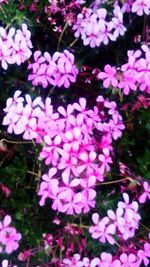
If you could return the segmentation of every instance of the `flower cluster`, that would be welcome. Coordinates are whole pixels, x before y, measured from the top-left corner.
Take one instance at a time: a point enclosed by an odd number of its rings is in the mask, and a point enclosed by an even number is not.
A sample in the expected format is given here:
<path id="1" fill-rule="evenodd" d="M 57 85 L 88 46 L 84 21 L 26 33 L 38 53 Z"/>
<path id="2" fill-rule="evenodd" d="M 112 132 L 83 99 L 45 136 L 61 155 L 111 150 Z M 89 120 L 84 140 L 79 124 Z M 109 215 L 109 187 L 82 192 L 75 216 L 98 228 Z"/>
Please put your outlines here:
<path id="1" fill-rule="evenodd" d="M 30 38 L 31 38 L 31 33 L 28 29 L 26 24 L 22 24 L 22 31 L 21 29 L 15 30 L 15 28 L 10 28 L 8 32 L 2 27 L 0 27 L 0 60 L 2 68 L 6 70 L 8 68 L 8 64 L 15 64 L 19 65 L 29 59 L 32 53 L 31 51 L 32 45 Z"/>
<path id="2" fill-rule="evenodd" d="M 110 156 L 112 149 L 112 139 L 117 139 L 119 138 L 124 127 L 120 116 L 116 110 L 116 104 L 103 99 L 103 97 L 97 98 L 98 106 L 95 106 L 93 110 L 88 110 L 86 107 L 86 100 L 83 98 L 79 99 L 79 104 L 77 103 L 68 106 L 66 110 L 62 107 L 58 107 L 59 117 L 55 122 L 55 129 L 51 130 L 44 138 L 45 145 L 40 153 L 40 157 L 45 159 L 45 164 L 51 164 L 55 167 L 49 169 L 49 173 L 42 176 L 42 180 L 38 194 L 41 198 L 40 205 L 44 205 L 46 198 L 50 198 L 53 200 L 52 209 L 69 214 L 85 212 L 85 213 L 89 211 L 91 207 L 95 206 L 96 191 L 94 189 L 97 181 L 103 181 L 105 173 L 109 171 L 112 160 Z M 94 129 L 97 130 L 97 135 L 101 136 L 98 141 L 93 135 Z M 107 108 L 108 114 L 104 112 L 103 107 Z"/>
<path id="3" fill-rule="evenodd" d="M 103 84 L 104 88 L 107 88 L 111 86 L 122 90 L 125 95 L 128 95 L 131 91 L 135 91 L 138 89 L 143 92 L 150 93 L 150 86 L 149 82 L 150 78 L 150 50 L 148 46 L 142 44 L 141 49 L 142 50 L 139 49 L 135 51 L 131 50 L 128 51 L 127 56 L 128 54 L 128 59 L 127 63 L 118 68 L 116 67 L 111 66 L 107 64 L 104 68 L 104 72 L 100 71 L 98 75 L 98 79 L 103 80 Z"/>
<path id="4" fill-rule="evenodd" d="M 139 225 L 139 219 L 140 221 L 141 217 L 138 213 L 138 202 L 134 201 L 130 203 L 128 194 L 124 193 L 123 194 L 124 202 L 121 202 L 123 201 L 118 202 L 118 207 L 115 213 L 111 210 L 107 210 L 107 216 L 99 220 L 99 216 L 96 212 L 92 215 L 92 219 L 95 225 L 90 227 L 89 231 L 94 239 L 99 239 L 100 242 L 104 243 L 108 242 L 111 244 L 115 244 L 115 240 L 113 236 L 113 235 L 118 234 L 116 235 L 125 240 L 134 236 L 136 228 L 137 230 Z"/>
<path id="5" fill-rule="evenodd" d="M 48 52 L 44 52 L 44 56 L 42 56 L 40 51 L 36 51 L 34 54 L 34 63 L 29 64 L 28 69 L 32 69 L 33 73 L 28 76 L 28 80 L 31 81 L 34 86 L 40 85 L 44 88 L 46 88 L 49 84 L 60 87 L 63 86 L 67 89 L 70 85 L 70 83 L 74 83 L 75 82 L 77 77 L 78 71 L 74 63 L 74 55 L 67 50 L 63 50 L 65 51 L 63 53 L 57 52 L 55 52 L 52 58 Z"/>
<path id="6" fill-rule="evenodd" d="M 18 242 L 21 238 L 21 234 L 19 233 L 17 233 L 16 229 L 14 227 L 10 226 L 11 221 L 11 217 L 8 215 L 7 214 L 4 218 L 3 223 L 1 220 L 0 223 L 0 253 L 4 251 L 9 254 L 18 249 L 19 245 L 18 246 Z"/>
<path id="7" fill-rule="evenodd" d="M 23 134 L 23 138 L 30 140 L 34 138 L 37 142 L 44 142 L 44 146 L 40 154 L 40 158 L 45 160 L 45 164 L 53 166 L 49 170 L 48 174 L 42 175 L 42 181 L 38 194 L 42 197 L 39 205 L 44 205 L 46 197 L 53 200 L 52 209 L 57 210 L 69 214 L 85 212 L 84 213 L 88 212 L 90 208 L 95 206 L 95 200 L 96 192 L 94 189 L 97 181 L 103 181 L 106 172 L 109 172 L 112 161 L 111 155 L 112 151 L 112 139 L 116 140 L 121 137 L 124 126 L 122 122 L 122 118 L 118 112 L 117 107 L 115 102 L 104 99 L 101 95 L 97 99 L 97 105 L 92 109 L 87 109 L 85 98 L 80 98 L 78 103 L 69 104 L 66 109 L 61 106 L 58 107 L 57 112 L 53 112 L 53 108 L 50 97 L 46 99 L 45 104 L 38 96 L 33 102 L 29 95 L 25 95 L 25 98 L 20 96 L 21 92 L 16 90 L 13 98 L 8 98 L 5 110 L 6 114 L 3 120 L 3 125 L 8 125 L 8 133 Z"/>
<path id="8" fill-rule="evenodd" d="M 75 32 L 75 37 L 77 38 L 81 36 L 84 45 L 90 45 L 91 48 L 98 47 L 102 44 L 106 45 L 108 44 L 110 40 L 115 41 L 118 37 L 119 35 L 123 36 L 126 30 L 125 26 L 123 24 L 123 14 L 119 6 L 116 6 L 113 11 L 113 16 L 111 20 L 107 20 L 108 14 L 108 13 L 106 9 L 105 8 L 101 8 L 94 10 L 90 8 L 83 8 L 82 13 L 78 14 L 76 23 L 74 24 L 73 29 Z"/>

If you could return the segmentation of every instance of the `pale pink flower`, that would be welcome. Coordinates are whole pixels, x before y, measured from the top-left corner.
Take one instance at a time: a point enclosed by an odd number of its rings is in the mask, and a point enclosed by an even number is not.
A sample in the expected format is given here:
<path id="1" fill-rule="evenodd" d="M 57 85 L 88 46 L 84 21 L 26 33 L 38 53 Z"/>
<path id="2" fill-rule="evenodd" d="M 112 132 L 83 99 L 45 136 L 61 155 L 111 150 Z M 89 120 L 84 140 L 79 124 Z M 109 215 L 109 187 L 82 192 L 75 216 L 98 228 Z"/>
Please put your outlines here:
<path id="1" fill-rule="evenodd" d="M 122 232 L 122 231 L 124 232 L 125 221 L 123 217 L 123 209 L 121 208 L 117 208 L 116 212 L 115 214 L 112 210 L 108 210 L 107 213 L 107 214 L 109 218 L 110 219 L 112 220 L 112 224 L 114 225 L 116 231 L 118 227 L 118 230 Z"/>
<path id="2" fill-rule="evenodd" d="M 126 31 L 126 27 L 124 26 L 123 19 L 123 14 L 119 6 L 116 6 L 114 10 L 113 9 L 114 17 L 112 19 L 114 29 L 114 33 L 113 34 L 116 39 L 117 39 L 119 35 L 123 36 L 124 35 Z"/>
<path id="3" fill-rule="evenodd" d="M 111 21 L 106 23 L 104 28 L 102 30 L 99 36 L 99 42 L 105 44 L 103 45 L 108 45 L 109 41 L 112 40 L 110 41 L 115 41 L 116 39 L 112 32 L 113 28 L 113 22 Z"/>
<path id="4" fill-rule="evenodd" d="M 112 255 L 110 253 L 102 252 L 100 256 L 101 258 L 100 266 L 103 267 L 107 267 L 111 266 L 112 260 Z"/>
<path id="5" fill-rule="evenodd" d="M 139 200 L 140 203 L 145 203 L 148 197 L 149 200 L 150 198 L 150 187 L 149 183 L 145 181 L 143 184 L 144 193 L 143 191 L 142 195 L 140 195 L 138 200 Z"/>
<path id="6" fill-rule="evenodd" d="M 150 4 L 149 0 L 135 0 L 132 6 L 132 11 L 133 13 L 137 13 L 138 16 L 142 16 L 145 12 L 146 15 L 149 15 L 150 13 Z"/>
<path id="7" fill-rule="evenodd" d="M 111 244 L 114 244 L 115 242 L 115 241 L 112 235 L 115 233 L 115 229 L 114 225 L 108 225 L 109 221 L 110 220 L 106 217 L 102 218 L 99 222 L 99 215 L 96 213 L 92 215 L 92 219 L 95 225 L 96 226 L 91 226 L 89 229 L 90 234 L 91 234 L 94 239 L 99 239 L 99 242 L 105 243 L 108 242 Z"/>
<path id="8" fill-rule="evenodd" d="M 27 27 L 26 23 L 22 24 L 22 29 L 15 30 L 14 28 L 10 28 L 8 32 L 2 27 L 0 27 L 0 48 L 1 46 L 0 53 L 0 59 L 2 67 L 6 70 L 8 68 L 8 64 L 15 64 L 19 65 L 29 59 L 32 53 L 31 51 L 32 45 L 30 38 L 31 38 L 31 34 Z"/>
<path id="9" fill-rule="evenodd" d="M 127 266 L 131 267 L 135 267 L 136 266 L 137 258 L 133 253 L 130 253 L 128 256 L 126 253 L 122 253 L 120 256 L 121 267 L 127 267 Z"/>

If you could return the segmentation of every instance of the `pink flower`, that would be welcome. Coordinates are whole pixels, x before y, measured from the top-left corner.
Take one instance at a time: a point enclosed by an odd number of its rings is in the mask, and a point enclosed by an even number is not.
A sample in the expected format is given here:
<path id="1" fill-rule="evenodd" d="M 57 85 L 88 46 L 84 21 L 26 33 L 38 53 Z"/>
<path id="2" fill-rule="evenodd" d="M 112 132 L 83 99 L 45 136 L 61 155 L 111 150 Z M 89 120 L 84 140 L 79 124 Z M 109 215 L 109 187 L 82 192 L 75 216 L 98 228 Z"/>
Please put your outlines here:
<path id="1" fill-rule="evenodd" d="M 52 208 L 61 212 L 65 212 L 69 214 L 87 212 L 95 206 L 96 189 L 95 191 L 96 181 L 104 181 L 104 173 L 109 171 L 112 160 L 110 153 L 112 153 L 112 141 L 120 136 L 124 127 L 122 123 L 122 118 L 119 114 L 115 102 L 107 100 L 100 96 L 97 100 L 96 106 L 92 109 L 88 109 L 86 99 L 80 98 L 78 103 L 69 104 L 66 108 L 61 105 L 58 108 L 56 113 L 49 97 L 43 102 L 40 96 L 33 100 L 27 93 L 24 98 L 20 96 L 20 91 L 16 91 L 13 98 L 8 98 L 4 111 L 6 115 L 3 120 L 3 124 L 8 126 L 8 131 L 17 134 L 23 134 L 23 138 L 29 140 L 34 138 L 37 143 L 42 142 L 42 148 L 39 157 L 45 160 L 46 165 L 51 165 L 51 169 L 55 168 L 60 171 L 55 177 L 51 178 L 51 174 L 43 175 L 38 194 L 41 198 L 40 205 L 44 205 L 47 198 L 52 199 Z M 38 52 L 34 55 L 36 59 L 43 62 L 43 58 L 39 58 L 42 53 Z M 78 198 L 82 195 L 80 202 Z M 49 56 L 45 55 L 48 61 Z"/>
<path id="2" fill-rule="evenodd" d="M 123 35 L 126 30 L 126 29 L 123 24 L 123 16 L 118 5 L 118 10 L 114 9 L 114 13 L 115 17 L 111 20 L 107 21 L 108 13 L 106 9 L 104 8 L 99 8 L 99 5 L 101 1 L 99 1 L 99 3 L 92 4 L 93 8 L 84 8 L 81 13 L 78 14 L 76 23 L 73 25 L 73 29 L 75 32 L 75 36 L 77 39 L 80 35 L 84 45 L 90 45 L 91 48 L 99 47 L 102 43 L 106 46 L 108 44 L 110 40 L 114 42 L 119 35 Z"/>
<path id="3" fill-rule="evenodd" d="M 56 51 L 52 57 L 51 57 L 48 52 L 44 52 L 44 57 L 42 56 L 40 51 L 36 51 L 34 54 L 34 58 L 35 62 L 30 64 L 29 63 L 28 69 L 32 69 L 34 71 L 28 76 L 28 80 L 32 81 L 33 85 L 37 86 L 38 84 L 43 86 L 45 88 L 50 84 L 54 86 L 58 86 L 59 87 L 63 86 L 67 89 L 70 85 L 70 83 L 74 83 L 75 82 L 77 77 L 78 71 L 74 63 L 74 55 L 67 50 L 66 51 L 65 49 L 63 53 L 57 52 Z"/>
<path id="4" fill-rule="evenodd" d="M 123 217 L 123 209 L 121 208 L 117 208 L 116 212 L 115 214 L 112 210 L 108 210 L 107 213 L 107 214 L 109 218 L 110 219 L 112 220 L 112 224 L 114 225 L 116 231 L 118 227 L 118 230 L 122 232 L 122 231 L 124 232 L 125 221 Z"/>
<path id="5" fill-rule="evenodd" d="M 62 209 L 59 211 L 64 212 L 66 212 L 66 214 L 73 214 L 75 213 L 80 214 L 82 210 L 82 194 L 80 193 L 75 194 L 73 195 L 72 193 L 71 200 L 70 198 L 68 202 L 67 199 L 68 196 L 66 194 L 65 198 L 66 200 L 65 202 L 67 203 L 63 204 L 63 205 Z M 61 198 L 60 195 L 59 197 Z M 64 199 L 64 196 L 63 197 Z"/>
<path id="6" fill-rule="evenodd" d="M 150 244 L 146 242 L 144 245 L 144 249 L 142 249 L 138 250 L 137 255 L 139 259 L 138 263 L 141 264 L 143 262 L 144 262 L 144 266 L 148 266 L 149 262 L 148 256 L 149 258 L 150 256 Z"/>
<path id="7" fill-rule="evenodd" d="M 104 174 L 106 170 L 107 173 L 110 169 L 110 165 L 108 165 L 112 163 L 112 158 L 110 157 L 110 153 L 108 148 L 104 148 L 103 150 L 103 154 L 100 154 L 98 157 L 99 161 L 101 162 L 100 165 L 101 174 Z"/>
<path id="8" fill-rule="evenodd" d="M 138 229 L 139 225 L 139 221 L 141 218 L 137 211 L 138 211 L 138 203 L 135 201 L 134 201 L 130 203 L 129 201 L 129 197 L 127 193 L 123 193 L 123 197 L 125 202 L 119 201 L 118 204 L 118 208 L 120 208 L 124 209 L 124 212 L 123 217 L 125 221 L 125 223 L 124 227 L 120 229 L 122 233 L 123 239 L 127 240 L 129 237 L 133 237 L 135 233 L 135 230 Z"/>
<path id="9" fill-rule="evenodd" d="M 99 239 L 100 242 L 104 243 L 109 242 L 110 244 L 114 244 L 115 242 L 114 238 L 111 236 L 115 233 L 115 229 L 114 225 L 108 225 L 109 221 L 110 220 L 106 217 L 99 221 L 99 217 L 97 213 L 96 213 L 92 215 L 92 219 L 96 226 L 91 226 L 89 229 L 89 231 L 94 239 Z"/>
<path id="10" fill-rule="evenodd" d="M 18 242 L 21 238 L 21 234 L 17 233 L 16 230 L 17 229 L 14 229 L 10 231 L 7 231 L 7 235 L 5 243 L 6 245 L 5 249 L 6 253 L 8 253 L 9 254 L 18 249 L 19 245 Z"/>
<path id="11" fill-rule="evenodd" d="M 29 59 L 32 53 L 31 51 L 32 45 L 30 38 L 31 38 L 31 34 L 27 27 L 26 23 L 22 24 L 22 30 L 18 29 L 16 32 L 14 28 L 10 28 L 7 34 L 6 30 L 2 27 L 0 27 L 0 48 L 1 46 L 0 53 L 0 58 L 2 67 L 6 70 L 8 68 L 8 64 L 15 64 L 19 65 Z"/>
<path id="12" fill-rule="evenodd" d="M 43 181 L 41 182 L 39 192 L 38 190 L 38 195 L 42 197 L 41 198 L 39 205 L 40 204 L 42 207 L 45 203 L 46 198 L 53 198 L 53 197 L 55 198 L 59 191 L 58 184 L 58 180 L 54 178 L 55 174 L 56 176 L 57 170 L 56 168 L 50 168 L 48 174 L 44 174 L 42 177 Z"/>
<path id="13" fill-rule="evenodd" d="M 126 31 L 126 29 L 124 25 L 123 24 L 123 14 L 119 6 L 116 6 L 114 10 L 113 9 L 114 17 L 112 19 L 114 29 L 114 33 L 113 34 L 115 38 L 116 39 L 119 35 L 123 36 Z"/>
<path id="14" fill-rule="evenodd" d="M 0 222 L 0 241 L 3 245 L 4 244 L 6 243 L 6 239 L 7 231 L 10 231 L 14 229 L 10 226 L 9 226 L 11 222 L 11 217 L 8 215 L 7 214 L 4 218 L 3 222 L 4 223 Z"/>
<path id="15" fill-rule="evenodd" d="M 111 67 L 111 66 L 107 64 L 106 66 L 105 64 L 105 69 L 104 67 L 105 72 L 100 72 L 98 75 L 98 79 L 102 79 L 103 81 L 103 85 L 106 89 L 107 88 L 111 85 L 115 87 L 117 86 L 118 82 L 115 76 L 116 75 L 116 71 L 114 67 Z"/>
<path id="16" fill-rule="evenodd" d="M 108 45 L 109 41 L 110 40 L 114 41 L 116 40 L 115 37 L 112 33 L 113 27 L 113 23 L 111 20 L 109 23 L 108 21 L 102 30 L 101 33 L 99 37 L 99 42 L 105 44 L 103 45 Z"/>
<path id="17" fill-rule="evenodd" d="M 149 183 L 145 181 L 143 184 L 143 187 L 144 191 L 142 195 L 140 195 L 139 199 L 138 199 L 140 203 L 145 203 L 148 197 L 149 200 L 150 198 L 150 187 Z"/>
<path id="18" fill-rule="evenodd" d="M 119 82 L 118 87 L 122 89 L 123 89 L 123 93 L 126 95 L 128 95 L 130 92 L 130 90 L 136 91 L 137 87 L 135 83 L 136 82 L 135 77 L 131 76 L 131 73 L 128 73 L 127 71 L 123 74 L 122 78 L 123 79 Z"/>
<path id="19" fill-rule="evenodd" d="M 6 215 L 3 222 L 4 223 L 0 222 L 0 242 L 4 247 L 5 245 L 5 252 L 9 254 L 18 249 L 19 245 L 18 246 L 18 242 L 21 238 L 21 234 L 19 233 L 17 233 L 16 229 L 14 227 L 10 226 L 11 221 L 11 217 L 8 215 Z"/>
<path id="20" fill-rule="evenodd" d="M 109 266 L 107 267 L 111 266 L 112 260 L 112 255 L 110 253 L 102 252 L 101 255 L 101 260 L 100 265 L 101 267 L 105 267 L 106 265 L 106 267 Z"/>
<path id="21" fill-rule="evenodd" d="M 123 253 L 120 255 L 121 267 L 131 266 L 129 267 L 135 267 L 136 266 L 137 258 L 134 254 L 130 253 L 128 256 L 126 253 Z"/>
<path id="22" fill-rule="evenodd" d="M 133 13 L 137 13 L 138 16 L 142 16 L 145 12 L 146 15 L 149 15 L 150 13 L 150 4 L 149 0 L 138 0 L 134 1 L 134 2 L 132 6 L 132 11 Z"/>

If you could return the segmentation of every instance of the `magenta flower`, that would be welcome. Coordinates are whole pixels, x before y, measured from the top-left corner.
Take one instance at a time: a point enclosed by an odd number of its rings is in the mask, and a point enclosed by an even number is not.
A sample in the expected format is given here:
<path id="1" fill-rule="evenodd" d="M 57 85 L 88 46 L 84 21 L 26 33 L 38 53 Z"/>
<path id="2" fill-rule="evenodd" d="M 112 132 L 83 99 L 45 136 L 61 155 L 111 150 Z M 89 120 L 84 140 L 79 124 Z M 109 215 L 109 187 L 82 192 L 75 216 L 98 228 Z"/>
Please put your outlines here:
<path id="1" fill-rule="evenodd" d="M 138 199 L 140 203 L 145 203 L 148 197 L 149 200 L 150 198 L 150 187 L 149 183 L 145 181 L 143 184 L 144 193 L 143 191 L 142 195 L 140 195 L 139 199 Z"/>
<path id="2" fill-rule="evenodd" d="M 17 233 L 16 229 L 14 227 L 10 226 L 11 221 L 11 217 L 8 215 L 6 215 L 3 221 L 4 222 L 0 222 L 0 245 L 5 246 L 5 252 L 9 254 L 18 249 L 19 245 L 18 246 L 18 242 L 21 238 L 21 234 L 19 233 Z"/>
<path id="3" fill-rule="evenodd" d="M 13 232 L 12 229 L 9 233 L 9 231 L 7 231 L 7 235 L 5 243 L 6 247 L 5 248 L 6 253 L 8 253 L 9 254 L 18 249 L 19 245 L 18 242 L 21 238 L 21 234 L 17 233 L 15 228 L 14 230 L 13 228 Z"/>
<path id="4" fill-rule="evenodd" d="M 115 233 L 115 229 L 114 225 L 108 225 L 109 221 L 110 220 L 106 217 L 99 221 L 99 215 L 96 213 L 92 215 L 92 219 L 95 225 L 96 226 L 91 226 L 89 229 L 89 231 L 94 239 L 99 239 L 100 242 L 104 243 L 109 242 L 110 244 L 114 244 L 115 242 L 114 238 L 111 236 Z"/>
<path id="5" fill-rule="evenodd" d="M 144 245 L 144 249 L 142 249 L 138 250 L 137 255 L 139 259 L 138 261 L 139 267 L 141 263 L 144 262 L 144 266 L 148 266 L 149 262 L 148 256 L 149 258 L 150 256 L 150 244 L 146 242 Z"/>
<path id="6" fill-rule="evenodd" d="M 110 157 L 110 153 L 108 148 L 104 148 L 103 150 L 103 154 L 100 154 L 98 157 L 99 161 L 101 162 L 100 166 L 101 174 L 104 174 L 106 170 L 107 173 L 110 169 L 110 165 L 112 162 L 112 158 Z"/>
<path id="7" fill-rule="evenodd" d="M 135 77 L 131 76 L 130 72 L 128 75 L 128 72 L 126 72 L 123 74 L 122 81 L 119 82 L 118 87 L 122 89 L 125 95 L 128 95 L 130 92 L 130 90 L 136 91 L 137 87 L 135 83 L 136 83 Z"/>
<path id="8" fill-rule="evenodd" d="M 98 79 L 102 79 L 103 81 L 103 85 L 106 89 L 107 88 L 112 85 L 112 86 L 116 87 L 118 83 L 118 82 L 115 76 L 116 76 L 116 72 L 115 68 L 110 66 L 110 65 L 107 64 L 104 69 L 106 71 L 104 72 L 100 72 L 98 75 Z"/>
<path id="9" fill-rule="evenodd" d="M 42 57 L 40 51 L 36 51 L 34 54 L 34 63 L 29 64 L 28 69 L 32 69 L 32 74 L 29 75 L 28 78 L 29 81 L 32 81 L 32 84 L 36 86 L 41 85 L 45 88 L 50 84 L 54 86 L 58 86 L 59 87 L 63 86 L 67 89 L 70 85 L 70 83 L 74 83 L 75 82 L 77 77 L 78 71 L 74 63 L 74 55 L 67 50 L 63 50 L 65 51 L 63 53 L 57 52 L 56 51 L 52 57 L 46 51 Z"/>

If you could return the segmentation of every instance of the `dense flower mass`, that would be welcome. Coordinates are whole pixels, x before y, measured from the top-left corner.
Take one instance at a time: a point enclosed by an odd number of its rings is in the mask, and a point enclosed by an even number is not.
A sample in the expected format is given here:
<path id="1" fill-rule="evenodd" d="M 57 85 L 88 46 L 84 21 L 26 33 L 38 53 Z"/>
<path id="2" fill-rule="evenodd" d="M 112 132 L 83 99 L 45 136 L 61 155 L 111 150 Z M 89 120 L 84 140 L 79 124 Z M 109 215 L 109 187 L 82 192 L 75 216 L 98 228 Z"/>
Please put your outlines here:
<path id="1" fill-rule="evenodd" d="M 28 69 L 32 69 L 34 71 L 28 76 L 28 80 L 32 81 L 32 84 L 36 86 L 41 84 L 43 88 L 46 88 L 49 84 L 60 87 L 63 86 L 67 89 L 70 85 L 70 83 L 74 83 L 75 82 L 77 77 L 78 71 L 74 63 L 74 55 L 67 50 L 63 50 L 65 51 L 63 53 L 57 52 L 55 52 L 52 58 L 48 52 L 44 52 L 44 56 L 42 56 L 40 51 L 36 51 L 34 54 L 34 63 L 29 64 Z"/>
<path id="2" fill-rule="evenodd" d="M 126 30 L 126 28 L 123 24 L 123 14 L 119 6 L 116 6 L 113 11 L 113 17 L 111 20 L 107 19 L 108 15 L 107 9 L 103 8 L 96 9 L 86 8 L 82 9 L 82 13 L 78 14 L 76 23 L 74 24 L 73 29 L 75 32 L 75 37 L 78 37 L 77 38 L 81 36 L 84 45 L 90 45 L 91 48 L 98 47 L 102 44 L 106 45 L 108 44 L 110 40 L 115 41 L 118 37 L 119 35 L 123 36 Z"/>
<path id="3" fill-rule="evenodd" d="M 116 211 L 116 212 L 109 210 L 107 212 L 107 216 L 99 220 L 99 216 L 96 212 L 92 215 L 92 219 L 95 225 L 90 227 L 89 231 L 94 239 L 99 239 L 100 242 L 104 243 L 108 242 L 111 244 L 115 244 L 115 240 L 114 236 L 116 235 L 125 240 L 126 240 L 134 236 L 136 228 L 137 230 L 139 226 L 139 221 L 141 217 L 138 213 L 138 202 L 134 201 L 130 203 L 129 201 L 129 197 L 127 193 L 123 193 L 124 202 L 120 201 L 119 203 L 118 201 L 118 207 Z"/>
<path id="4" fill-rule="evenodd" d="M 47 174 L 42 175 L 42 182 L 38 193 L 41 197 L 40 205 L 44 205 L 46 198 L 51 198 L 53 201 L 52 209 L 57 210 L 69 214 L 85 212 L 89 212 L 90 208 L 95 206 L 96 191 L 94 189 L 96 181 L 103 181 L 106 172 L 109 172 L 112 161 L 111 155 L 112 151 L 112 141 L 121 137 L 124 127 L 121 116 L 117 110 L 116 102 L 105 100 L 101 95 L 97 99 L 97 105 L 92 109 L 88 109 L 85 98 L 80 98 L 78 103 L 69 104 L 66 109 L 60 105 L 55 113 L 49 97 L 44 104 L 39 96 L 33 102 L 29 95 L 25 95 L 25 98 L 20 96 L 21 92 L 16 90 L 13 98 L 8 98 L 5 110 L 6 114 L 3 121 L 3 125 L 8 125 L 8 133 L 23 134 L 23 138 L 30 140 L 34 138 L 37 142 L 44 141 L 44 146 L 40 154 L 40 158 L 45 160 L 45 164 L 52 166 Z M 99 139 L 98 135 L 102 136 Z"/>
<path id="5" fill-rule="evenodd" d="M 8 32 L 2 27 L 0 27 L 0 60 L 2 68 L 6 70 L 8 68 L 8 64 L 15 64 L 19 65 L 29 59 L 32 53 L 31 51 L 32 45 L 30 38 L 31 40 L 31 33 L 28 29 L 26 23 L 22 24 L 22 29 L 15 30 L 15 28 L 10 28 Z"/>
<path id="6" fill-rule="evenodd" d="M 19 245 L 18 246 L 18 242 L 21 238 L 21 234 L 17 232 L 15 228 L 11 226 L 10 227 L 11 221 L 11 217 L 8 215 L 6 215 L 3 221 L 0 221 L 0 253 L 4 252 L 4 251 L 9 254 L 18 249 Z"/>
<path id="7" fill-rule="evenodd" d="M 130 92 L 139 90 L 143 92 L 150 93 L 150 86 L 149 82 L 150 78 L 150 50 L 148 46 L 144 45 L 140 46 L 142 48 L 135 51 L 131 50 L 128 51 L 128 59 L 127 63 L 118 68 L 107 64 L 104 68 L 104 72 L 100 71 L 98 75 L 98 79 L 102 80 L 104 88 L 107 88 L 111 86 L 116 88 L 117 89 L 121 89 L 125 95 L 128 95 Z"/>

